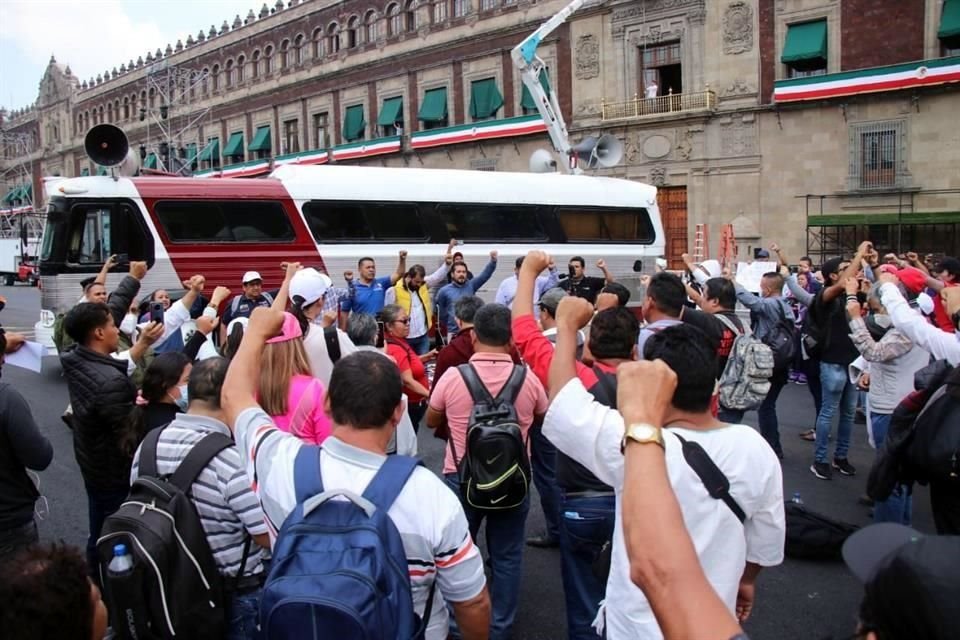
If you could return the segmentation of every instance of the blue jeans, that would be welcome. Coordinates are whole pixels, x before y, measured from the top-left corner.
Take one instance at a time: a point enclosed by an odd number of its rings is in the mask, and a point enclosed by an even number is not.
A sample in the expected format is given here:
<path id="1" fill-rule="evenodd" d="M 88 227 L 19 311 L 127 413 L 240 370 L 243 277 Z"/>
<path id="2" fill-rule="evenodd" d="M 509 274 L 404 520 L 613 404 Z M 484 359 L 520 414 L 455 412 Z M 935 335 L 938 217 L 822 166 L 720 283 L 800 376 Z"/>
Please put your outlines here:
<path id="1" fill-rule="evenodd" d="M 524 548 L 525 523 L 529 507 L 529 496 L 519 507 L 501 512 L 477 510 L 461 501 L 472 537 L 476 540 L 482 523 L 486 519 L 486 543 L 491 573 L 489 588 L 492 605 L 492 615 L 489 640 L 508 640 L 511 636 L 511 630 L 518 606 L 522 569 L 522 556 Z M 453 473 L 447 473 L 444 479 L 457 496 L 461 498 L 459 478 Z"/>
<path id="2" fill-rule="evenodd" d="M 771 387 L 765 399 L 757 409 L 759 426 L 761 434 L 778 456 L 782 456 L 782 449 L 779 437 L 778 417 L 776 411 L 776 403 L 782 390 L 786 386 L 788 379 L 788 369 L 775 372 L 771 380 Z M 737 424 L 741 423 L 746 412 L 742 410 L 729 409 L 720 405 L 718 413 L 718 420 L 728 423 Z"/>
<path id="3" fill-rule="evenodd" d="M 259 609 L 262 592 L 262 587 L 243 593 L 233 595 L 230 600 L 227 618 L 228 623 L 225 640 L 256 640 L 258 632 Z"/>
<path id="4" fill-rule="evenodd" d="M 811 395 L 814 401 L 816 414 L 819 415 L 822 404 L 822 386 L 820 376 L 820 361 L 813 359 L 805 361 L 805 372 L 807 376 L 808 388 Z"/>
<path id="5" fill-rule="evenodd" d="M 891 522 L 911 526 L 912 500 L 911 489 L 908 485 L 898 484 L 891 495 L 886 500 L 874 502 L 874 522 Z M 885 447 L 885 441 L 892 416 L 891 414 L 881 414 L 870 412 L 871 427 L 878 457 Z"/>
<path id="6" fill-rule="evenodd" d="M 604 599 L 606 585 L 594 575 L 593 564 L 599 556 L 604 544 L 612 540 L 615 524 L 615 496 L 573 497 L 561 495 L 560 545 L 561 563 L 566 609 L 568 636 L 571 640 L 597 640 L 597 633 L 591 626 L 599 609 L 599 603 Z"/>
<path id="7" fill-rule="evenodd" d="M 531 449 L 532 478 L 540 496 L 540 500 L 545 519 L 547 535 L 556 541 L 559 537 L 559 506 L 560 496 L 556 481 L 556 459 L 557 451 L 555 447 L 543 434 L 541 426 L 536 426 L 530 431 Z"/>
<path id="8" fill-rule="evenodd" d="M 839 413 L 839 419 L 834 459 L 845 459 L 848 452 L 858 395 L 856 386 L 850 382 L 846 365 L 820 362 L 820 372 L 822 391 L 822 401 L 821 410 L 817 417 L 815 458 L 816 462 L 827 462 L 827 448 L 834 415 Z"/>
<path id="9" fill-rule="evenodd" d="M 88 517 L 89 533 L 86 551 L 89 570 L 94 581 L 99 585 L 99 560 L 96 547 L 97 541 L 106 518 L 119 508 L 128 495 L 130 488 L 106 489 L 96 489 L 86 485 L 86 491 L 88 499 Z"/>
<path id="10" fill-rule="evenodd" d="M 426 354 L 429 350 L 430 343 L 429 334 L 423 334 L 425 335 L 414 338 L 406 338 L 407 344 L 412 348 L 414 352 L 420 355 Z"/>

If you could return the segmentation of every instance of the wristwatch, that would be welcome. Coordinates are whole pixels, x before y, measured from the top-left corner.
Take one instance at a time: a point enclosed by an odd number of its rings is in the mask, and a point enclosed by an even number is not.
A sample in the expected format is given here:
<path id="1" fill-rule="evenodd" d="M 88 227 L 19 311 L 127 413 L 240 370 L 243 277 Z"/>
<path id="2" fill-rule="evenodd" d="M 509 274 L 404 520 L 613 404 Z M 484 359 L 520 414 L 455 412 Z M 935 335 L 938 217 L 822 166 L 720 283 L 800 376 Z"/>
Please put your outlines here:
<path id="1" fill-rule="evenodd" d="M 632 423 L 627 425 L 625 431 L 621 445 L 621 453 L 624 452 L 628 440 L 643 444 L 654 443 L 665 449 L 662 433 L 662 429 L 654 426 L 648 423 Z"/>

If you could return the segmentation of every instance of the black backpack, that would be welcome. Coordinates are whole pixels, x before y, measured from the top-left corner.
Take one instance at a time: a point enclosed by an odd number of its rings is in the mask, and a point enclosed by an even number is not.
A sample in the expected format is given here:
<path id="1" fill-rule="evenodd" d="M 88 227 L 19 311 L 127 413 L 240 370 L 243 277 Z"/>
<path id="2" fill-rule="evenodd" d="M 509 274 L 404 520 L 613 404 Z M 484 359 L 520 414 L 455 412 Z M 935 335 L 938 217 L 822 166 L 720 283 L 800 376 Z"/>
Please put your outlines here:
<path id="1" fill-rule="evenodd" d="M 329 358 L 332 364 L 336 364 L 341 357 L 341 352 L 339 338 L 337 328 L 333 326 L 329 327 L 324 327 L 324 338 Z"/>
<path id="2" fill-rule="evenodd" d="M 774 370 L 783 371 L 793 363 L 796 348 L 795 337 L 796 327 L 787 317 L 783 304 L 778 305 L 780 316 L 775 326 L 762 340 L 772 351 L 774 358 Z"/>
<path id="3" fill-rule="evenodd" d="M 791 558 L 815 560 L 840 560 L 843 544 L 850 535 L 858 530 L 857 526 L 835 520 L 808 510 L 802 504 L 786 501 L 785 506 L 786 534 L 785 545 L 785 554 Z"/>
<path id="4" fill-rule="evenodd" d="M 172 475 L 159 477 L 157 467 L 157 445 L 162 428 L 156 428 L 148 434 L 142 445 L 139 462 L 139 473 L 125 502 L 105 521 L 97 545 L 101 583 L 104 588 L 104 598 L 112 617 L 112 626 L 120 638 L 220 638 L 225 630 L 225 608 L 224 585 L 196 508 L 188 494 L 194 481 L 211 460 L 234 442 L 222 434 L 210 434 L 197 443 Z M 111 577 L 108 567 L 114 554 L 114 546 L 123 543 L 135 561 L 132 573 L 120 579 Z M 249 550 L 249 537 L 243 562 Z"/>
<path id="5" fill-rule="evenodd" d="M 833 307 L 829 307 L 824 314 L 820 306 L 822 302 L 822 290 L 816 296 L 809 306 L 800 329 L 800 335 L 803 351 L 807 359 L 819 359 L 826 344 L 830 339 L 832 325 L 831 318 Z"/>
<path id="6" fill-rule="evenodd" d="M 514 405 L 526 377 L 526 367 L 516 364 L 507 381 L 496 398 L 492 397 L 470 363 L 457 366 L 474 402 L 466 433 L 466 445 L 463 459 L 458 461 L 452 437 L 449 441 L 455 465 L 457 466 L 463 500 L 472 507 L 483 510 L 503 510 L 520 506 L 527 497 L 530 478 L 530 465 L 526 445 Z"/>

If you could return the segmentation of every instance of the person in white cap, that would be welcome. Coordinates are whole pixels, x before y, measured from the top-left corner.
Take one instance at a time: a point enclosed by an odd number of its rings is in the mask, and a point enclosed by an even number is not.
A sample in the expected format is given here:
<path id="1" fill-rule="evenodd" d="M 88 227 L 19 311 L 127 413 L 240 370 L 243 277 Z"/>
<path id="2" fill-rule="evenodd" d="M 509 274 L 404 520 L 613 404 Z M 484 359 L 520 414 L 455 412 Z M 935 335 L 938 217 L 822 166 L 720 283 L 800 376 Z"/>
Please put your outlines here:
<path id="1" fill-rule="evenodd" d="M 233 319 L 242 317 L 247 319 L 256 307 L 271 307 L 277 292 L 263 292 L 263 280 L 258 271 L 247 271 L 242 278 L 242 294 L 234 297 L 227 306 L 221 320 L 221 345 L 226 337 L 226 328 Z"/>
<path id="2" fill-rule="evenodd" d="M 289 293 L 291 312 L 299 320 L 304 337 L 304 345 L 313 375 L 327 385 L 333 370 L 333 366 L 340 359 L 358 350 L 346 333 L 336 327 L 336 312 L 324 314 L 324 298 L 332 288 L 332 282 L 329 277 L 313 268 L 298 269 L 299 265 L 288 266 Z"/>

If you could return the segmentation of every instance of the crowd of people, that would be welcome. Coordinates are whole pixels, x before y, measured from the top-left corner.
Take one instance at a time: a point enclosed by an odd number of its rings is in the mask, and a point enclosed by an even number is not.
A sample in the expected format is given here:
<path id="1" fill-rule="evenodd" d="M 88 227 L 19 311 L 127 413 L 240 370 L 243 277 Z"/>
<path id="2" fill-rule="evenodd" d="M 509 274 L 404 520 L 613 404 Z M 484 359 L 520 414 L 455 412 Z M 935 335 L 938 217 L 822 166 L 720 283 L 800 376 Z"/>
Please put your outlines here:
<path id="1" fill-rule="evenodd" d="M 284 262 L 281 288 L 266 292 L 259 272 L 244 272 L 239 295 L 192 275 L 176 301 L 164 289 L 140 296 L 147 265 L 136 261 L 113 292 L 104 287 L 112 259 L 58 323 L 57 344 L 71 402 L 66 414 L 89 508 L 86 553 L 61 545 L 40 545 L 32 509 L 39 495 L 28 473 L 48 467 L 55 453 L 16 388 L 0 383 L 0 636 L 73 638 L 134 637 L 144 618 L 164 637 L 212 629 L 226 638 L 294 637 L 308 625 L 353 638 L 375 617 L 382 638 L 422 625 L 423 638 L 509 638 L 519 604 L 525 545 L 558 548 L 568 638 L 740 638 L 753 609 L 759 572 L 782 563 L 787 532 L 781 467 L 784 457 L 776 404 L 789 382 L 807 384 L 817 409 L 803 438 L 812 439 L 810 472 L 823 481 L 858 473 L 847 452 L 859 405 L 877 451 L 868 487 L 876 523 L 848 539 L 843 555 L 866 589 L 857 634 L 879 638 L 950 638 L 960 611 L 960 487 L 955 447 L 960 436 L 960 262 L 950 257 L 928 266 L 914 254 L 881 256 L 865 241 L 853 257 L 829 260 L 817 269 L 805 256 L 794 273 L 780 246 L 770 247 L 779 264 L 751 292 L 728 273 L 713 274 L 684 255 L 688 271 L 644 275 L 640 307 L 628 308 L 631 293 L 598 261 L 603 278 L 586 275 L 584 259 L 573 257 L 562 279 L 553 258 L 540 250 L 519 258 L 490 303 L 476 296 L 497 268 L 496 250 L 475 277 L 452 241 L 436 266 L 408 265 L 403 250 L 393 273 L 378 278 L 376 260 L 364 256 L 338 287 L 325 272 Z M 180 491 L 193 506 L 190 516 L 170 505 L 168 514 L 210 594 L 208 609 L 185 600 L 190 580 L 171 586 L 159 570 L 143 595 L 142 611 L 120 610 L 119 557 L 153 564 L 152 547 L 137 536 L 158 506 L 141 498 L 152 490 L 175 506 Z M 910 530 L 912 486 L 928 483 L 938 536 Z M 417 434 L 423 426 L 446 443 L 442 468 L 428 470 L 416 462 Z M 524 538 L 533 489 L 540 497 L 546 530 Z M 909 591 L 923 606 L 907 611 L 893 603 Z M 15 350 L 23 338 L 0 334 L 0 353 Z M 352 529 L 359 517 L 379 536 L 373 541 Z M 748 411 L 757 411 L 759 431 L 742 423 Z M 200 570 L 205 553 L 216 579 Z M 487 553 L 475 544 L 483 527 Z"/>

